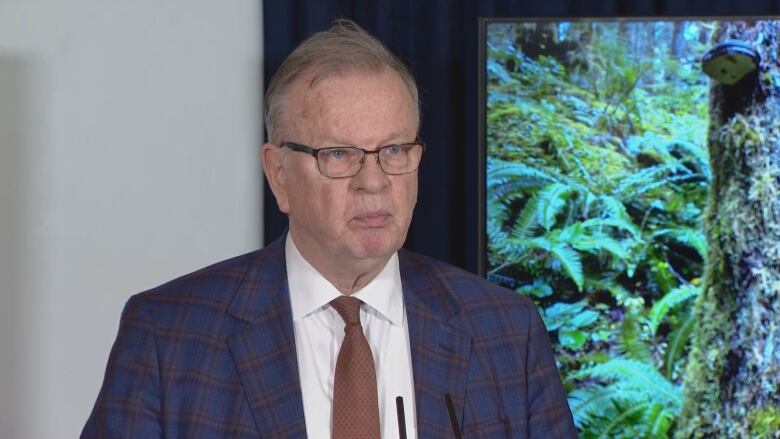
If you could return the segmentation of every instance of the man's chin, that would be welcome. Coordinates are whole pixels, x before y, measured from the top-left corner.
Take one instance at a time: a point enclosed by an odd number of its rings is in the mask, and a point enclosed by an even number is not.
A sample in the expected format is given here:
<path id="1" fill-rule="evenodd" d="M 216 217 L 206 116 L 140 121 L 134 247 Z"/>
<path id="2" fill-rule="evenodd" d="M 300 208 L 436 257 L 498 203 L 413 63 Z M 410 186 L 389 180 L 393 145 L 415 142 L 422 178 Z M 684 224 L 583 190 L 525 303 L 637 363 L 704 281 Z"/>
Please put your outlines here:
<path id="1" fill-rule="evenodd" d="M 363 258 L 379 258 L 388 257 L 394 253 L 399 249 L 403 242 L 390 236 L 386 233 L 363 233 L 358 237 L 357 248 L 359 256 Z"/>

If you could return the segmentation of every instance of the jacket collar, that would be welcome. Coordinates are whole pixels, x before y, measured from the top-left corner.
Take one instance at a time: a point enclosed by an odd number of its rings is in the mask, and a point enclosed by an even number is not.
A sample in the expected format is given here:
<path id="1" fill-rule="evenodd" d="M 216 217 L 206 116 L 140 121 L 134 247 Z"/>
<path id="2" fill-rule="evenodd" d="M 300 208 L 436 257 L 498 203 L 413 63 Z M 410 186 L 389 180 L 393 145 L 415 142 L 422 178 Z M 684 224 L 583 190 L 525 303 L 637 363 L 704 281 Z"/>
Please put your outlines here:
<path id="1" fill-rule="evenodd" d="M 445 400 L 445 394 L 451 395 L 458 421 L 462 426 L 467 377 L 471 353 L 472 335 L 457 327 L 457 315 L 460 310 L 460 304 L 451 294 L 452 289 L 446 278 L 439 273 L 438 266 L 427 259 L 402 250 L 399 257 L 409 331 L 414 380 L 418 437 L 453 438 L 453 431 Z"/>
<path id="2" fill-rule="evenodd" d="M 289 297 L 284 250 L 285 234 L 254 254 L 254 259 L 249 265 L 242 282 L 227 309 L 227 313 L 234 317 L 247 322 L 253 322 L 269 305 L 285 299 L 289 302 Z"/>
<path id="3" fill-rule="evenodd" d="M 285 234 L 257 253 L 227 311 L 231 316 L 247 322 L 246 326 L 228 338 L 228 344 L 240 376 L 255 423 L 263 436 L 280 437 L 305 437 L 306 433 L 284 253 Z M 399 260 L 408 324 L 413 367 L 418 437 L 451 438 L 453 434 L 444 394 L 451 394 L 459 423 L 463 418 L 466 384 L 472 341 L 471 335 L 454 324 L 460 308 L 459 302 L 450 295 L 451 289 L 446 279 L 428 259 L 400 250 Z"/>
<path id="4" fill-rule="evenodd" d="M 306 433 L 302 398 L 300 385 L 284 254 L 284 235 L 256 254 L 256 258 L 250 266 L 227 311 L 232 316 L 248 323 L 227 339 L 255 424 L 263 437 L 305 437 Z"/>

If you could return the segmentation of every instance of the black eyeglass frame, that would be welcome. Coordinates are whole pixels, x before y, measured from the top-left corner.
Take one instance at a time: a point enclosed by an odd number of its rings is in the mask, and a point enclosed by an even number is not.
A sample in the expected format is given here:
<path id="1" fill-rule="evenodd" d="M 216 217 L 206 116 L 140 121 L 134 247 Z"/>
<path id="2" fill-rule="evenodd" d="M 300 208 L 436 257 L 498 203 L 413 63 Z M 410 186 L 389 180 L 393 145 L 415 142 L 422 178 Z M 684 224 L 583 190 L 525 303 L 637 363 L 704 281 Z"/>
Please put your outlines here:
<path id="1" fill-rule="evenodd" d="M 403 175 L 413 173 L 419 169 L 419 161 L 415 169 L 400 173 L 392 173 L 385 170 L 379 158 L 379 153 L 388 148 L 402 146 L 414 146 L 421 145 L 420 162 L 426 149 L 426 144 L 418 139 L 414 142 L 403 143 L 386 145 L 371 151 L 359 147 L 351 146 L 340 146 L 319 148 L 315 148 L 305 145 L 288 141 L 282 141 L 280 144 L 281 147 L 286 147 L 293 151 L 306 153 L 314 157 L 317 163 L 317 167 L 322 176 L 329 178 L 350 178 L 360 173 L 365 162 L 366 156 L 370 154 L 376 154 L 376 161 L 381 170 L 387 175 Z M 358 150 L 364 153 L 360 161 L 360 166 L 354 174 L 342 176 L 329 176 L 324 173 L 320 167 L 320 161 L 318 157 L 320 152 L 340 149 L 345 149 Z"/>

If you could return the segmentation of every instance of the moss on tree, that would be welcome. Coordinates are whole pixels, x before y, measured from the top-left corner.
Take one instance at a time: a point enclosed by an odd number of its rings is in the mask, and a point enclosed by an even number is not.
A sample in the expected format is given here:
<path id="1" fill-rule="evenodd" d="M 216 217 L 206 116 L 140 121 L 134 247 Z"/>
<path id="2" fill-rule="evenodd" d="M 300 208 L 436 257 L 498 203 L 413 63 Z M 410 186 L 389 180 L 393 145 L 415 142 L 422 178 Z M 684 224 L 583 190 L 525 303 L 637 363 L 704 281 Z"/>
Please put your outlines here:
<path id="1" fill-rule="evenodd" d="M 677 437 L 777 437 L 780 407 L 780 239 L 780 65 L 778 58 L 780 26 L 765 21 L 730 24 L 719 34 L 719 40 L 734 39 L 753 42 L 761 57 L 761 64 L 757 72 L 733 86 L 712 85 L 708 146 L 713 174 L 709 205 L 705 220 L 709 252 L 703 291 L 697 302 L 695 314 L 698 324 L 694 334 L 684 384 L 685 401 L 677 433 Z"/>

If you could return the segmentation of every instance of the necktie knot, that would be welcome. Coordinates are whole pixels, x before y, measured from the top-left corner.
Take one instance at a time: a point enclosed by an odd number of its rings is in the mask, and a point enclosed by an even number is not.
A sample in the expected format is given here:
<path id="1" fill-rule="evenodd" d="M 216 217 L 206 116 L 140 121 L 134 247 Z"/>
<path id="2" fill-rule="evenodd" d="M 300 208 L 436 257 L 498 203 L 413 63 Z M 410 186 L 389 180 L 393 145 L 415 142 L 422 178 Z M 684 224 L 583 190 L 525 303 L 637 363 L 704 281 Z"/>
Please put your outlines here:
<path id="1" fill-rule="evenodd" d="M 363 302 L 356 298 L 349 296 L 342 296 L 331 301 L 331 306 L 333 306 L 340 315 L 346 324 L 360 324 L 360 308 Z"/>

